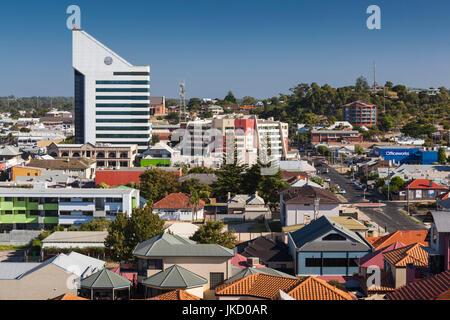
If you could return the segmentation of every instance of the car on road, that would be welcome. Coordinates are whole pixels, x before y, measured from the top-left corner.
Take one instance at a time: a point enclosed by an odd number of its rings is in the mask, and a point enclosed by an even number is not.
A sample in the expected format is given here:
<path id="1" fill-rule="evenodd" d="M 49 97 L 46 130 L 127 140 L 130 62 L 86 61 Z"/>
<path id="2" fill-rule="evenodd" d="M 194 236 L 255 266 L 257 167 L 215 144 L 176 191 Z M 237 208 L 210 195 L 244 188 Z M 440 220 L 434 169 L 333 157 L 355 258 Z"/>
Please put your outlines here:
<path id="1" fill-rule="evenodd" d="M 322 170 L 322 174 L 325 174 L 329 172 L 329 169 L 327 168 Z"/>
<path id="2" fill-rule="evenodd" d="M 341 194 L 345 194 L 346 193 L 345 189 L 339 189 L 338 193 Z"/>
<path id="3" fill-rule="evenodd" d="M 324 181 L 327 182 L 331 182 L 331 179 L 329 178 L 325 178 Z"/>

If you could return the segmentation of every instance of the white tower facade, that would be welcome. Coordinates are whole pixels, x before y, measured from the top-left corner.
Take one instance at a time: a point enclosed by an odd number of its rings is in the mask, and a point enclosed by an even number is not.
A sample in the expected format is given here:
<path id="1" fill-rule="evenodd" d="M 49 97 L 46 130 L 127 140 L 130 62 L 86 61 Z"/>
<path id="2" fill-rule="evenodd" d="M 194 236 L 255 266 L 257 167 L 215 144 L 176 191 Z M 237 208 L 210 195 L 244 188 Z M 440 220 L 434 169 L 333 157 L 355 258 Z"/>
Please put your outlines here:
<path id="1" fill-rule="evenodd" d="M 150 66 L 134 66 L 108 48 L 81 29 L 73 28 L 73 65 L 75 76 L 75 143 L 100 143 L 118 145 L 124 145 L 137 144 L 140 152 L 147 150 L 151 137 L 150 106 Z"/>

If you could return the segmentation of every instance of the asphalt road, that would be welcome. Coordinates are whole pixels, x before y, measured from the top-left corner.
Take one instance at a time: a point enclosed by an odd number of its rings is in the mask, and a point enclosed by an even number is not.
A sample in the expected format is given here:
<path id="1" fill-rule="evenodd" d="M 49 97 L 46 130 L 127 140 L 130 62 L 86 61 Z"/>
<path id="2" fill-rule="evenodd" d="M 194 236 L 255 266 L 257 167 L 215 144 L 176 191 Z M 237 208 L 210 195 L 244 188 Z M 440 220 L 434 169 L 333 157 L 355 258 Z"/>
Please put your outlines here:
<path id="1" fill-rule="evenodd" d="M 399 210 L 399 209 L 403 208 L 404 204 L 397 202 L 388 202 L 381 198 L 380 196 L 369 191 L 370 192 L 366 192 L 366 198 L 372 202 L 377 202 L 380 200 L 387 205 L 379 208 L 360 208 L 360 210 L 381 227 L 385 228 L 389 233 L 399 230 L 423 230 L 427 228 L 422 224 L 417 222 Z M 323 165 L 317 169 L 320 170 L 325 167 L 329 169 L 329 174 L 320 174 L 321 177 L 329 177 L 331 180 L 331 185 L 338 184 L 342 190 L 343 188 L 346 192 L 343 196 L 348 199 L 348 203 L 359 203 L 363 202 L 364 192 L 356 188 L 346 176 L 341 174 L 333 168 Z"/>

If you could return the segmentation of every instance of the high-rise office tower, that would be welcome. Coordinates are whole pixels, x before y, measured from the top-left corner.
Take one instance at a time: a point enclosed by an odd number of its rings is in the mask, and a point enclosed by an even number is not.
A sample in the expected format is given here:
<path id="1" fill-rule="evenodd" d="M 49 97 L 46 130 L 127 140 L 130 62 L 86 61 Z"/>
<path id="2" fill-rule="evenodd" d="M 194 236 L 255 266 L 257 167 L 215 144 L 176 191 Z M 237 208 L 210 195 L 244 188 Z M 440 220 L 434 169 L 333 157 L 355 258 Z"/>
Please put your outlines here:
<path id="1" fill-rule="evenodd" d="M 89 142 L 93 144 L 104 143 L 119 145 L 137 144 L 140 152 L 145 151 L 148 147 L 151 137 L 150 108 L 150 66 L 134 66 L 108 48 L 81 29 L 73 28 L 73 65 L 75 76 L 75 143 L 85 143 Z"/>

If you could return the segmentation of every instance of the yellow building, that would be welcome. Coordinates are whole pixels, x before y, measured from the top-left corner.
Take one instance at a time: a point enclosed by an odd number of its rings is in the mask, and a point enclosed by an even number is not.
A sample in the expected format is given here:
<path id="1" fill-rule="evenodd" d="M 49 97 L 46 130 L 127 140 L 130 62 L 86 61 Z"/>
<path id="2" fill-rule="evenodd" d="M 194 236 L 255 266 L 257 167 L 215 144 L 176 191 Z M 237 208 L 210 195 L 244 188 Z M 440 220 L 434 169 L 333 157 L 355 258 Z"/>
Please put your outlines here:
<path id="1" fill-rule="evenodd" d="M 40 176 L 41 174 L 41 168 L 30 167 L 18 166 L 14 166 L 16 167 L 12 167 L 12 181 L 15 181 L 17 176 Z"/>

